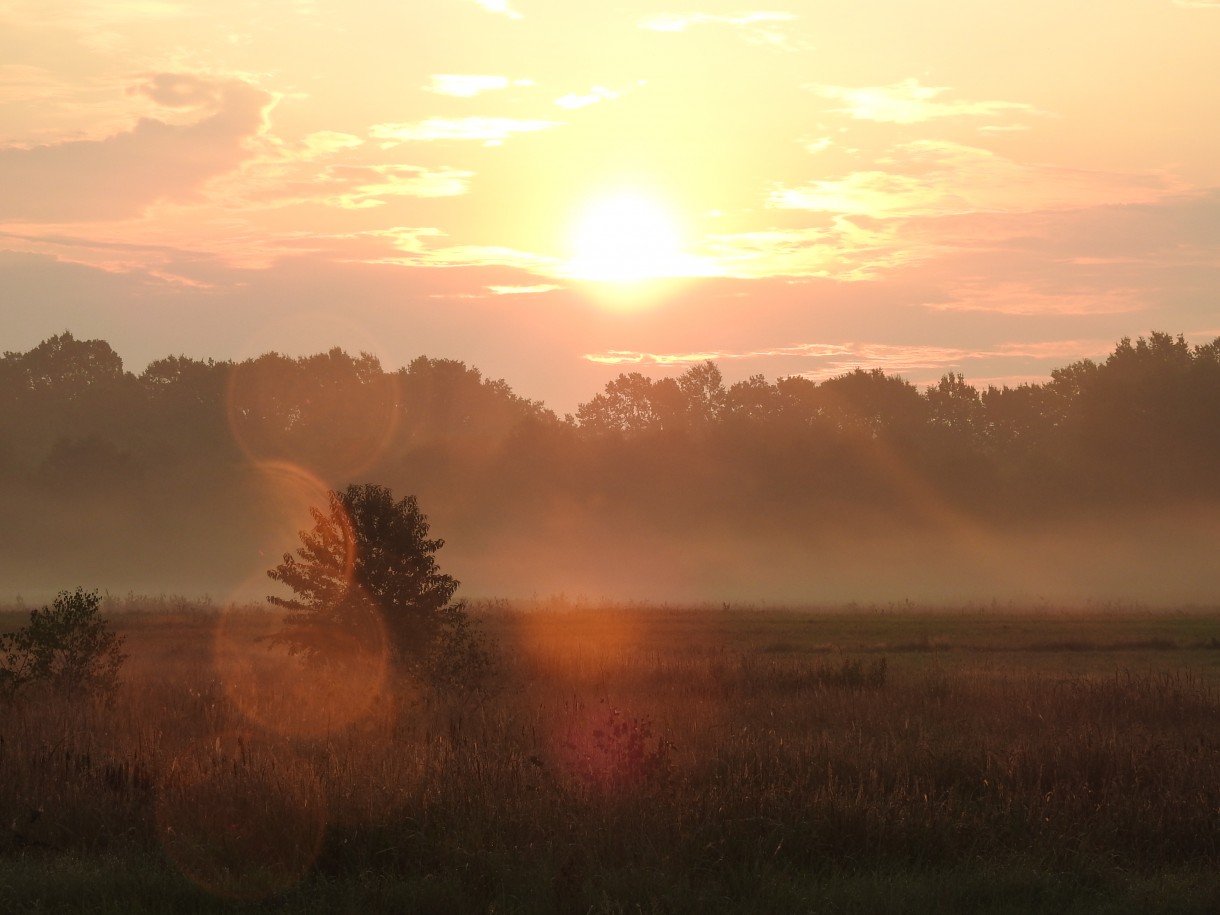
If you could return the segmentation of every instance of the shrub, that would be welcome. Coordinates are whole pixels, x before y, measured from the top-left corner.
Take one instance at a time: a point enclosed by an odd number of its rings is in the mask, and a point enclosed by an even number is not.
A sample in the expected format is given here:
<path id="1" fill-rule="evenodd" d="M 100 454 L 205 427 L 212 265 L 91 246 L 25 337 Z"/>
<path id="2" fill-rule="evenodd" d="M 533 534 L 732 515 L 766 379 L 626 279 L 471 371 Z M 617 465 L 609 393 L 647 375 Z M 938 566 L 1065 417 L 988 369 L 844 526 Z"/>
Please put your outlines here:
<path id="1" fill-rule="evenodd" d="M 60 694 L 72 696 L 105 697 L 112 695 L 118 684 L 118 673 L 126 657 L 122 652 L 123 638 L 109 630 L 108 622 L 98 615 L 100 599 L 97 593 L 77 588 L 75 592 L 62 591 L 50 606 L 31 610 L 29 624 L 14 632 L 0 635 L 0 694 L 11 696 L 27 685 L 44 684 Z"/>

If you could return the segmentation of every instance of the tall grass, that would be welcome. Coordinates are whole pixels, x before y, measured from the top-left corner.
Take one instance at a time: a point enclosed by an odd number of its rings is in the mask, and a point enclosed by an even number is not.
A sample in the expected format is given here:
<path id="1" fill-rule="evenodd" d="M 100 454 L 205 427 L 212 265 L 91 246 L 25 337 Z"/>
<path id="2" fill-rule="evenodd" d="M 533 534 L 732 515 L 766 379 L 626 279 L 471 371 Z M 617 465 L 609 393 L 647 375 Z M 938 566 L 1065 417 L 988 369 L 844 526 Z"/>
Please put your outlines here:
<path id="1" fill-rule="evenodd" d="M 740 909 L 748 899 L 773 899 L 776 912 L 811 899 L 812 887 L 852 874 L 922 874 L 1011 862 L 1024 871 L 1150 874 L 1167 869 L 1213 869 L 1220 863 L 1220 699 L 1200 676 L 1178 668 L 1054 677 L 1017 668 L 979 669 L 962 657 L 929 664 L 923 654 L 828 656 L 822 652 L 741 650 L 691 637 L 658 642 L 656 632 L 682 629 L 668 616 L 651 629 L 602 611 L 517 614 L 503 609 L 493 623 L 507 649 L 501 690 L 490 698 L 445 697 L 378 680 L 354 713 L 306 727 L 291 716 L 318 717 L 334 691 L 276 696 L 274 680 L 245 681 L 217 664 L 217 633 L 253 644 L 267 617 L 243 611 L 220 626 L 221 612 L 149 615 L 128 631 L 129 665 L 120 695 L 111 706 L 82 707 L 46 698 L 0 707 L 0 853 L 10 856 L 102 855 L 158 862 L 218 899 L 265 900 L 355 880 L 424 910 L 573 911 Z"/>

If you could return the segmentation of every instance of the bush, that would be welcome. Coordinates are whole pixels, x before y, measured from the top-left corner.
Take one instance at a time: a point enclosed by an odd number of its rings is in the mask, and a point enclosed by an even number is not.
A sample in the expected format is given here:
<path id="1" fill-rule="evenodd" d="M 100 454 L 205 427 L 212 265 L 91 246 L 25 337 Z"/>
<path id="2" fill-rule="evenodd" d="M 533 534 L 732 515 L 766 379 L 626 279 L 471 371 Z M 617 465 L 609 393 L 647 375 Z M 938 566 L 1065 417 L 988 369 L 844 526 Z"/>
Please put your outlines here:
<path id="1" fill-rule="evenodd" d="M 117 687 L 119 671 L 126 657 L 122 652 L 123 638 L 109 630 L 107 621 L 97 615 L 100 599 L 97 593 L 77 588 L 75 592 L 61 591 L 50 608 L 33 609 L 30 614 L 30 623 L 17 631 L 0 636 L 0 694 L 10 697 L 25 686 L 42 683 L 59 694 L 80 697 L 109 697 Z"/>

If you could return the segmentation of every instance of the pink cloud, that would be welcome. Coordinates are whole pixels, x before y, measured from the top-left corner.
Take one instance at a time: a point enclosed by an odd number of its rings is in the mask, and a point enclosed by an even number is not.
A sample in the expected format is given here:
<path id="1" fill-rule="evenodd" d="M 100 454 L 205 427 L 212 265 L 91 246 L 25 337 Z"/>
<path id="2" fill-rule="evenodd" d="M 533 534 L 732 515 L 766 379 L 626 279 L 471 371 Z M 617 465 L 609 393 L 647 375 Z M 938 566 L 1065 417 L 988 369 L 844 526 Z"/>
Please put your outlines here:
<path id="1" fill-rule="evenodd" d="M 0 184 L 7 190 L 0 198 L 0 221 L 58 222 L 104 220 L 136 216 L 161 199 L 189 199 L 207 180 L 235 169 L 252 154 L 243 144 L 261 130 L 265 111 L 273 100 L 269 94 L 241 81 L 210 85 L 193 77 L 170 77 L 145 83 L 138 91 L 185 106 L 199 103 L 214 92 L 217 110 L 192 124 L 175 125 L 151 118 L 141 118 L 134 127 L 99 140 L 73 140 L 27 147 L 12 146 L 0 149 Z"/>

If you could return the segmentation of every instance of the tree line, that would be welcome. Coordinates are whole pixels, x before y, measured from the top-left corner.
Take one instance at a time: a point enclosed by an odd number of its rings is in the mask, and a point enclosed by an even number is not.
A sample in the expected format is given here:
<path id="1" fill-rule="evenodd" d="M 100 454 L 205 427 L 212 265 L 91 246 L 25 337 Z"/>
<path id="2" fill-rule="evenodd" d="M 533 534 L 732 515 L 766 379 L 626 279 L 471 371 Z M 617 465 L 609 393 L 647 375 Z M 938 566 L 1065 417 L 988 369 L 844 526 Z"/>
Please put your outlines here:
<path id="1" fill-rule="evenodd" d="M 978 389 L 953 372 L 923 390 L 900 377 L 862 368 L 820 382 L 797 376 L 770 381 L 759 375 L 728 386 L 714 362 L 695 363 L 675 377 L 653 379 L 637 372 L 623 373 L 565 417 L 459 361 L 420 357 L 401 369 L 386 369 L 370 354 L 351 355 L 338 348 L 300 359 L 272 353 L 239 362 L 167 356 L 134 375 L 108 343 L 64 332 L 23 353 L 6 352 L 0 360 L 0 495 L 16 519 L 0 536 L 17 551 L 93 538 L 107 525 L 145 532 L 150 556 L 172 548 L 173 532 L 245 515 L 259 496 L 249 468 L 270 460 L 303 467 L 330 487 L 372 480 L 415 495 L 450 540 L 492 538 L 569 519 L 566 536 L 579 535 L 580 518 L 624 531 L 678 532 L 696 527 L 760 536 L 794 530 L 827 532 L 864 523 L 932 524 L 945 513 L 1011 525 L 1127 513 L 1215 500 L 1220 488 L 1220 339 L 1195 347 L 1165 332 L 1119 342 L 1103 361 L 1082 360 L 1053 371 L 1048 382 Z M 216 560 L 243 547 L 240 533 L 210 547 Z"/>

